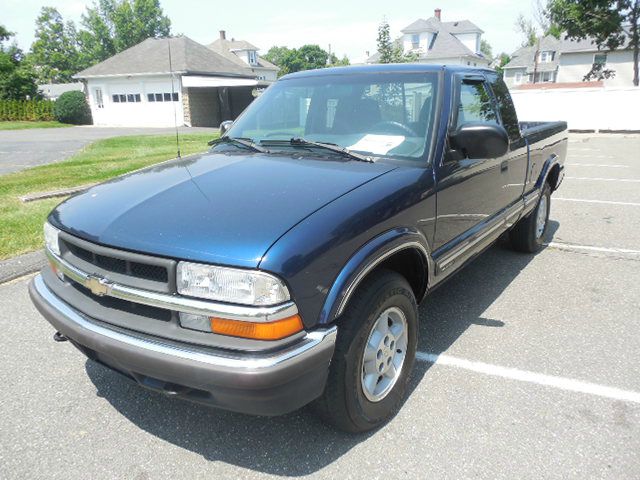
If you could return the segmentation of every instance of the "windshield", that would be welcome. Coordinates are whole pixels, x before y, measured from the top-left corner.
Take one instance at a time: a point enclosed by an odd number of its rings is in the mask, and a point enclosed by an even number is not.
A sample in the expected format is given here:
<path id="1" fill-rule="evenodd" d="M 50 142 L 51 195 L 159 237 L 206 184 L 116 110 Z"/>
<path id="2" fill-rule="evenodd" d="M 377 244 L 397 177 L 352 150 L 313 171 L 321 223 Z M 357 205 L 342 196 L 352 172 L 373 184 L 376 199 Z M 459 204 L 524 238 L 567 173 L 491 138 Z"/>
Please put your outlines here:
<path id="1" fill-rule="evenodd" d="M 331 75 L 286 79 L 276 83 L 269 88 L 244 112 L 227 133 L 229 137 L 249 139 L 258 144 L 266 144 L 275 140 L 289 140 L 293 138 L 303 138 L 310 141 L 335 144 L 353 151 L 374 156 L 393 157 L 416 160 L 422 156 L 430 142 L 434 113 L 437 84 L 436 73 L 369 73 L 365 74 Z"/>

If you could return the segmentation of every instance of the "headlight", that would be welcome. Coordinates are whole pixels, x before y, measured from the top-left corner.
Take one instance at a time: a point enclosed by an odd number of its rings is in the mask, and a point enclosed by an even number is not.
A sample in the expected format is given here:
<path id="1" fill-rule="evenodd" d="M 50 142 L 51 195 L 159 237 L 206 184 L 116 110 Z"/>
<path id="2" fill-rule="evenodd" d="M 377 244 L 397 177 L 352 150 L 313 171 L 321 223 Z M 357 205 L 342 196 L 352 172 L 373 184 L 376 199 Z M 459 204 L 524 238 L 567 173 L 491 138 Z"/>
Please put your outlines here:
<path id="1" fill-rule="evenodd" d="M 280 280 L 273 276 L 263 272 L 237 269 L 185 262 L 179 262 L 177 269 L 177 286 L 179 294 L 231 303 L 261 306 L 273 305 L 281 303 L 290 299 L 289 293 L 286 287 Z"/>
<path id="2" fill-rule="evenodd" d="M 58 237 L 59 235 L 59 230 L 47 222 L 44 222 L 44 234 L 45 244 L 48 249 L 52 252 L 59 256 L 60 256 L 60 250 Z"/>

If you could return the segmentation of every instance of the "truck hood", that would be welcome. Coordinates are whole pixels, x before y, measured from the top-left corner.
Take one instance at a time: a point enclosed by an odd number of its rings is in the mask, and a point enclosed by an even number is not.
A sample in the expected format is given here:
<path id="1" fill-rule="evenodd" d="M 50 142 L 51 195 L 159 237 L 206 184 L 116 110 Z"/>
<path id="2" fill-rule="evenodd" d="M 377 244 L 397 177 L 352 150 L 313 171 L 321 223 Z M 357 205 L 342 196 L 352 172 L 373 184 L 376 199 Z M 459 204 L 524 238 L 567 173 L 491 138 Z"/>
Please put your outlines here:
<path id="1" fill-rule="evenodd" d="M 123 176 L 90 189 L 65 201 L 51 213 L 50 222 L 65 231 L 89 241 L 128 250 L 181 259 L 252 268 L 257 266 L 267 250 L 278 238 L 303 219 L 342 195 L 393 169 L 388 165 L 312 157 L 210 152 L 206 154 L 165 163 Z"/>

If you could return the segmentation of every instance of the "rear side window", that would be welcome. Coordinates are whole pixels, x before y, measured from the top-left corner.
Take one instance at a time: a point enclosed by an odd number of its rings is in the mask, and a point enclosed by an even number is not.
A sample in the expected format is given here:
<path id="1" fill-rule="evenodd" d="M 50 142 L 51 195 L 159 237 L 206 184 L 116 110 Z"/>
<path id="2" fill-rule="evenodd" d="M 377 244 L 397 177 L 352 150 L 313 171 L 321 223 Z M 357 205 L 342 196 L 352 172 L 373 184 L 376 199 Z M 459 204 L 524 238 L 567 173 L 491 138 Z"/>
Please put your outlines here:
<path id="1" fill-rule="evenodd" d="M 469 123 L 498 123 L 498 117 L 491 97 L 484 82 L 472 81 L 463 81 L 460 86 L 459 91 L 459 98 L 456 122 L 455 126 L 457 128 Z"/>
<path id="2" fill-rule="evenodd" d="M 493 73 L 486 75 L 497 102 L 499 111 L 504 128 L 507 130 L 509 137 L 512 142 L 520 139 L 520 132 L 518 120 L 514 105 L 506 84 L 499 75 Z"/>

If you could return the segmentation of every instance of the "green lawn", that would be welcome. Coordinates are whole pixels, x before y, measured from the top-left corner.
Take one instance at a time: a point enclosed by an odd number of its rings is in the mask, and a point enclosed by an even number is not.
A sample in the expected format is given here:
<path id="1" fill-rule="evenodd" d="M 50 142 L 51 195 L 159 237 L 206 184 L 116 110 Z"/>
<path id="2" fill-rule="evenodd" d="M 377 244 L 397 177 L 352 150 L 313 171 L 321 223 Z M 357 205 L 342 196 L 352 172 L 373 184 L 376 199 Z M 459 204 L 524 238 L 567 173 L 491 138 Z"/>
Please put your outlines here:
<path id="1" fill-rule="evenodd" d="M 156 163 L 173 158 L 176 154 L 175 135 L 170 135 L 119 137 L 97 141 L 76 155 L 62 162 L 36 167 L 8 175 L 0 176 L 0 260 L 37 249 L 42 246 L 42 225 L 49 211 L 63 199 L 49 199 L 23 204 L 18 197 L 30 193 L 41 192 L 99 182 Z M 180 136 L 182 156 L 203 151 L 208 148 L 207 141 L 212 138 L 212 134 L 184 134 Z"/>
<path id="2" fill-rule="evenodd" d="M 69 124 L 65 124 L 55 121 L 0 121 L 0 130 L 13 130 L 26 129 L 49 128 L 64 128 L 74 126 Z"/>

